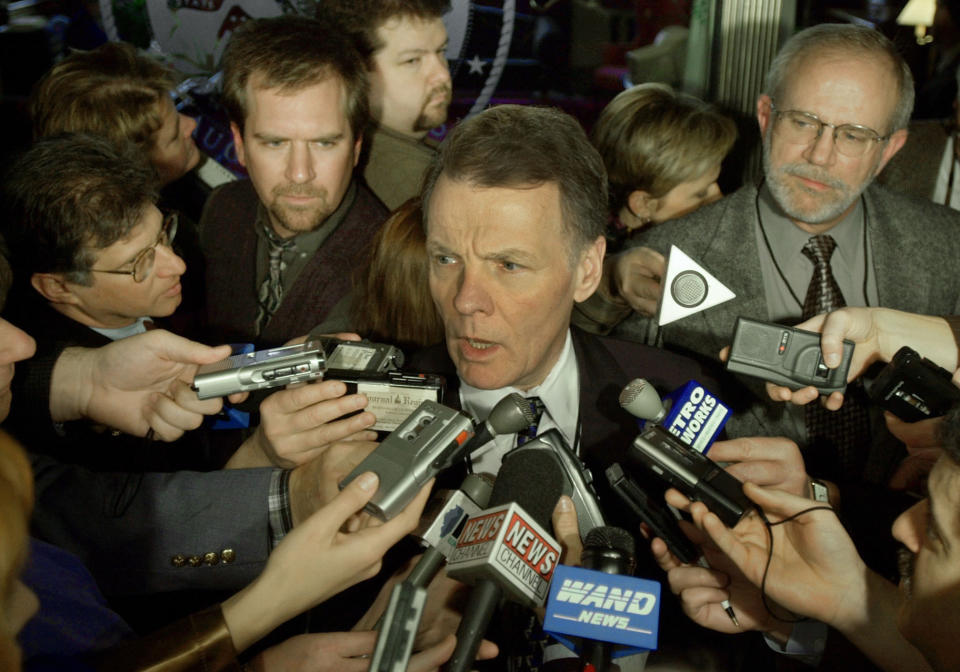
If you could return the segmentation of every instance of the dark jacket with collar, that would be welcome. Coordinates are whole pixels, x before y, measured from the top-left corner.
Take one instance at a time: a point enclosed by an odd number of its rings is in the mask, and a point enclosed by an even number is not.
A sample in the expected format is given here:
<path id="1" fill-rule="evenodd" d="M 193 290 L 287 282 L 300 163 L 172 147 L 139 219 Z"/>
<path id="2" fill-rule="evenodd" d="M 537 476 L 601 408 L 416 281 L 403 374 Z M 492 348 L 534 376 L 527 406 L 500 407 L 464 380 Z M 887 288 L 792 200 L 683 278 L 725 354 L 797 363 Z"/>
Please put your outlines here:
<path id="1" fill-rule="evenodd" d="M 703 378 L 700 366 L 690 359 L 662 350 L 631 342 L 595 336 L 572 326 L 571 332 L 580 380 L 579 405 L 580 456 L 592 472 L 603 510 L 610 523 L 629 528 L 635 526 L 635 522 L 623 515 L 619 501 L 606 483 L 604 471 L 611 463 L 620 461 L 626 471 L 643 478 L 643 466 L 633 463 L 629 448 L 639 432 L 636 419 L 620 407 L 618 397 L 624 386 L 635 378 L 643 377 L 663 395 L 692 379 L 699 380 L 709 387 L 712 382 Z M 411 371 L 443 374 L 447 381 L 443 404 L 460 409 L 459 382 L 454 365 L 444 345 L 438 345 L 414 354 L 406 368 Z M 453 487 L 457 487 L 465 474 L 461 472 L 446 476 Z"/>
<path id="2" fill-rule="evenodd" d="M 265 346 L 279 345 L 295 337 L 304 335 L 324 319 L 337 303 L 351 291 L 353 274 L 361 254 L 388 215 L 387 208 L 362 184 L 358 184 L 355 201 L 343 221 L 330 235 L 284 295 L 282 303 L 257 339 L 254 329 L 258 309 L 256 263 L 258 237 L 254 226 L 260 201 L 250 179 L 224 184 L 211 194 L 200 223 L 200 238 L 206 261 L 206 294 L 207 326 L 210 337 L 220 342 L 257 342 Z"/>
<path id="3" fill-rule="evenodd" d="M 203 431 L 189 432 L 176 442 L 163 444 L 163 450 L 158 450 L 155 443 L 146 439 L 116 432 L 82 419 L 56 425 L 49 415 L 50 384 L 53 365 L 64 349 L 72 347 L 97 348 L 110 344 L 111 339 L 53 309 L 38 293 L 32 291 L 15 301 L 4 314 L 13 323 L 31 335 L 36 340 L 36 354 L 29 359 L 18 363 L 11 387 L 12 393 L 11 411 L 4 427 L 32 451 L 98 471 L 171 471 L 179 469 L 209 469 L 218 467 L 223 461 L 214 457 Z M 154 323 L 161 328 L 166 327 L 166 321 L 158 319 Z"/>
<path id="4" fill-rule="evenodd" d="M 662 395 L 694 378 L 712 390 L 715 384 L 712 379 L 704 377 L 700 366 L 691 359 L 664 350 L 626 341 L 592 335 L 574 327 L 570 327 L 579 375 L 580 456 L 592 473 L 598 496 L 607 524 L 621 527 L 629 531 L 636 540 L 637 576 L 665 582 L 666 576 L 656 565 L 635 519 L 628 514 L 607 483 L 604 471 L 611 463 L 618 462 L 653 496 L 662 498 L 663 484 L 631 457 L 631 445 L 639 431 L 636 420 L 619 405 L 618 397 L 624 386 L 635 378 L 642 377 L 651 382 Z M 743 656 L 742 643 L 734 646 L 731 638 L 702 631 L 681 612 L 678 600 L 663 589 L 660 618 L 660 652 L 680 655 L 692 648 L 709 648 L 722 658 L 729 647 L 731 659 Z M 405 368 L 409 371 L 443 374 L 447 381 L 443 404 L 460 409 L 459 380 L 445 345 L 438 345 L 413 354 Z M 465 470 L 443 475 L 444 487 L 458 487 L 465 474 Z M 477 664 L 480 669 L 503 669 L 503 659 L 499 657 L 487 664 Z M 512 638 L 508 631 L 490 635 L 502 643 Z"/>

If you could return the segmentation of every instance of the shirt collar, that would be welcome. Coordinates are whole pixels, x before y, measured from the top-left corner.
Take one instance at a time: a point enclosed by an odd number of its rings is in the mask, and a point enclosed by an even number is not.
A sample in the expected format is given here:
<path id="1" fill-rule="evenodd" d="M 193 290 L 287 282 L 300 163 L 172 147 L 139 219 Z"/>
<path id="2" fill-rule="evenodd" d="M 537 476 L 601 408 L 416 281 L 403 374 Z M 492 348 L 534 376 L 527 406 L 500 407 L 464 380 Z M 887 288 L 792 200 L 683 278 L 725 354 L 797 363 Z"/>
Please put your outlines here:
<path id="1" fill-rule="evenodd" d="M 760 215 L 767 231 L 770 244 L 776 259 L 808 266 L 810 262 L 799 252 L 813 235 L 799 228 L 781 209 L 764 182 L 760 192 Z M 858 197 L 854 208 L 839 222 L 826 233 L 835 239 L 837 245 L 835 253 L 840 255 L 842 261 L 849 266 L 853 265 L 863 236 L 864 216 L 862 197 Z"/>
<path id="2" fill-rule="evenodd" d="M 554 427 L 560 431 L 569 446 L 575 447 L 576 431 L 579 415 L 579 376 L 576 358 L 571 335 L 568 328 L 563 349 L 556 363 L 541 384 L 525 391 L 511 386 L 492 390 L 479 389 L 468 384 L 461 379 L 460 396 L 462 408 L 475 418 L 482 420 L 487 418 L 492 408 L 506 395 L 515 392 L 525 397 L 539 396 L 545 407 L 544 418 L 540 424 L 540 431 Z"/>
<path id="3" fill-rule="evenodd" d="M 145 323 L 152 319 L 149 317 L 139 317 L 131 324 L 123 327 L 115 328 L 105 328 L 89 327 L 94 331 L 103 335 L 113 341 L 120 340 L 132 336 L 146 332 Z"/>

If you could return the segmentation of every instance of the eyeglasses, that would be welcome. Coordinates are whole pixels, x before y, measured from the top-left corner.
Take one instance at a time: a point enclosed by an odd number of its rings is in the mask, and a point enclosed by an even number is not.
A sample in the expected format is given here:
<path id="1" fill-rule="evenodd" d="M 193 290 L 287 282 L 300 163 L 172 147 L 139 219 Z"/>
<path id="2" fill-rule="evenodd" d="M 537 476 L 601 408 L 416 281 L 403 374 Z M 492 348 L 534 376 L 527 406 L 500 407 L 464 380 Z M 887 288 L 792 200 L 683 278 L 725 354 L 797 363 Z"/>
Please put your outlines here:
<path id="1" fill-rule="evenodd" d="M 142 282 L 148 278 L 153 268 L 156 256 L 156 247 L 161 245 L 169 247 L 174 239 L 178 225 L 178 213 L 171 213 L 166 215 L 161 226 L 159 234 L 155 242 L 151 245 L 139 251 L 132 262 L 132 270 L 115 270 L 89 269 L 93 272 L 97 272 L 133 276 L 134 281 L 138 283 Z"/>
<path id="2" fill-rule="evenodd" d="M 824 122 L 812 113 L 794 110 L 779 111 L 772 102 L 771 107 L 781 123 L 778 128 L 784 140 L 792 144 L 807 145 L 819 139 L 825 125 L 833 130 L 833 138 L 837 151 L 850 158 L 860 158 L 873 144 L 887 141 L 891 135 L 882 136 L 871 128 L 853 124 L 834 125 Z"/>

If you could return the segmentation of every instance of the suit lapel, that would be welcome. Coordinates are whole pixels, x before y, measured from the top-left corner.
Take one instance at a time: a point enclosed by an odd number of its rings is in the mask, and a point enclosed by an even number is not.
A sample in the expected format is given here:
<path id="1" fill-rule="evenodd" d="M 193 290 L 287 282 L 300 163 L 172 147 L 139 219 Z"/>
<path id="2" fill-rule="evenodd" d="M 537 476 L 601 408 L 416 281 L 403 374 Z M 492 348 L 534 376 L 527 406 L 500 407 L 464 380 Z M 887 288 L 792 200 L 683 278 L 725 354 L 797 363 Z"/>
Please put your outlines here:
<path id="1" fill-rule="evenodd" d="M 757 194 L 756 188 L 744 188 L 729 197 L 731 203 L 722 211 L 719 221 L 711 228 L 701 248 L 689 254 L 737 296 L 732 300 L 696 314 L 667 327 L 680 336 L 669 338 L 698 351 L 707 350 L 715 360 L 718 351 L 731 342 L 737 315 L 765 316 L 767 312 L 755 233 L 756 213 L 755 201 Z M 693 342 L 704 338 L 703 334 L 710 334 L 711 343 Z M 690 321 L 689 326 L 684 326 L 684 321 Z"/>

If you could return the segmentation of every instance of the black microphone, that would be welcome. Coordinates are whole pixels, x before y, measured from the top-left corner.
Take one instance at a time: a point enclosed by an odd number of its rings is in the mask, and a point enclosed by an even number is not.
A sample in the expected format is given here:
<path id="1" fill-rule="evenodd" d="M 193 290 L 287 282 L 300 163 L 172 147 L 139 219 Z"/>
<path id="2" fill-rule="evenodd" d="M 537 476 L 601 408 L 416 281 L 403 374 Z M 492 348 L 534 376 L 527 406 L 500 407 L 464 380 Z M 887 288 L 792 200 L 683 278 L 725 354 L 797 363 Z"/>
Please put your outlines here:
<path id="1" fill-rule="evenodd" d="M 512 393 L 500 399 L 490 412 L 485 422 L 476 421 L 474 425 L 475 435 L 469 439 L 464 450 L 466 455 L 481 447 L 497 436 L 505 434 L 513 434 L 527 429 L 536 419 L 534 412 L 529 401 L 518 393 Z"/>
<path id="2" fill-rule="evenodd" d="M 635 545 L 633 537 L 623 529 L 611 526 L 594 528 L 586 537 L 581 557 L 581 566 L 586 569 L 596 570 L 607 574 L 624 575 L 632 575 L 635 568 Z M 613 643 L 584 638 L 582 645 L 580 661 L 584 670 L 592 669 L 598 672 L 606 672 L 610 667 L 613 648 Z"/>
<path id="3" fill-rule="evenodd" d="M 550 530 L 552 514 L 562 493 L 563 473 L 557 461 L 543 451 L 528 451 L 521 455 L 516 455 L 500 469 L 490 500 L 490 508 L 508 504 L 519 505 L 525 515 L 545 530 Z M 492 561 L 488 557 L 482 562 L 450 576 L 469 582 L 475 577 L 476 582 L 457 632 L 456 648 L 444 669 L 448 672 L 468 672 L 472 667 L 480 644 L 485 634 L 492 616 L 506 589 L 511 597 L 518 598 L 517 587 L 508 585 L 498 574 L 491 572 Z"/>

